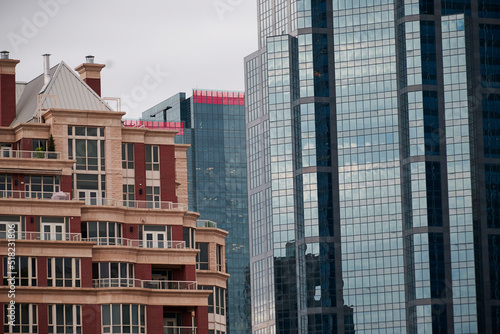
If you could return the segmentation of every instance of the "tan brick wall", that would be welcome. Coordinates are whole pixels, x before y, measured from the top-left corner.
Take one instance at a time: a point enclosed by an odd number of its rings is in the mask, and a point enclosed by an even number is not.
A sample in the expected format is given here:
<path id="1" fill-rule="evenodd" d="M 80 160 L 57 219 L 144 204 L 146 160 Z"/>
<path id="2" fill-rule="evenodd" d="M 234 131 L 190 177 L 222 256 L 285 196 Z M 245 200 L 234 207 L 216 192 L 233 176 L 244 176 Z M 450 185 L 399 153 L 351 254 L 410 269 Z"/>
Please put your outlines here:
<path id="1" fill-rule="evenodd" d="M 107 198 L 116 199 L 122 199 L 123 191 L 122 187 L 123 183 L 122 163 L 121 149 L 122 139 L 121 135 L 122 131 L 121 127 L 112 126 L 105 128 L 105 138 L 106 178 L 106 194 Z"/>
<path id="2" fill-rule="evenodd" d="M 186 152 L 189 145 L 176 144 L 175 149 L 175 153 L 176 175 L 176 186 L 177 184 L 176 192 L 177 198 L 179 203 L 183 203 L 188 204 L 188 197 L 187 174 L 187 157 Z"/>

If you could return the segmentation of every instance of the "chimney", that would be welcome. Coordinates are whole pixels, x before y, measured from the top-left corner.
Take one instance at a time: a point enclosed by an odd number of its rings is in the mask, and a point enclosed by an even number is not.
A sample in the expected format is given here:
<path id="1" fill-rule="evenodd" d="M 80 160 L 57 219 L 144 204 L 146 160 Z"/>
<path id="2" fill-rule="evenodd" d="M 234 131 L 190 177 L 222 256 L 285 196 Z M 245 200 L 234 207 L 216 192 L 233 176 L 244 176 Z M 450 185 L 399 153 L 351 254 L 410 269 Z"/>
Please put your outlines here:
<path id="1" fill-rule="evenodd" d="M 44 62 L 44 87 L 46 87 L 50 81 L 50 54 L 43 54 Z"/>
<path id="2" fill-rule="evenodd" d="M 94 56 L 90 55 L 86 57 L 86 62 L 76 67 L 75 70 L 79 73 L 82 80 L 88 85 L 101 97 L 101 82 L 100 71 L 106 66 L 103 64 L 98 64 L 94 63 Z"/>
<path id="3" fill-rule="evenodd" d="M 0 126 L 10 126 L 16 116 L 16 95 L 15 72 L 15 67 L 21 61 L 17 60 L 9 59 L 9 51 L 1 51 L 0 54 Z"/>

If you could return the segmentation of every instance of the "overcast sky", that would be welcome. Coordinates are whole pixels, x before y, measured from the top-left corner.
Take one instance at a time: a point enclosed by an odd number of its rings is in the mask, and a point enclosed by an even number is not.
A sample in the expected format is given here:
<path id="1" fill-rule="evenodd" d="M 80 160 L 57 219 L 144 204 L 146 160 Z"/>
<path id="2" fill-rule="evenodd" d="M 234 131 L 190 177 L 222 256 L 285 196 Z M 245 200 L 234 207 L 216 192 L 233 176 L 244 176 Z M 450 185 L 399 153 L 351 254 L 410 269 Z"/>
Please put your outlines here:
<path id="1" fill-rule="evenodd" d="M 85 55 L 95 55 L 95 63 L 103 63 L 107 66 L 101 71 L 103 97 L 122 97 L 122 109 L 127 112 L 126 118 L 139 118 L 142 111 L 180 91 L 190 94 L 192 89 L 244 90 L 243 58 L 257 49 L 257 33 L 256 0 L 45 0 L 0 0 L 0 50 L 10 51 L 10 58 L 21 60 L 16 69 L 16 81 L 29 81 L 43 72 L 42 54 L 51 53 L 51 67 L 63 60 L 73 69 L 85 61 Z"/>

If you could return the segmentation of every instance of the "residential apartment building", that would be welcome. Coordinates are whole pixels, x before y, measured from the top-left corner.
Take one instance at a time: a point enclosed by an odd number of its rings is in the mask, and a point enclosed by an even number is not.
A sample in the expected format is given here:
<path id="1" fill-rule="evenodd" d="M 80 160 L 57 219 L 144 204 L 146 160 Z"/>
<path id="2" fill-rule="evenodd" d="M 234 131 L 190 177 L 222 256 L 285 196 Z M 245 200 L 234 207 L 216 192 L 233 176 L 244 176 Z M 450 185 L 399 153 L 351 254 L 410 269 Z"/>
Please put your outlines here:
<path id="1" fill-rule="evenodd" d="M 500 8 L 498 1 L 482 0 L 361 0 L 357 1 L 259 0 L 259 49 L 245 58 L 246 84 L 246 106 L 253 333 L 496 333 L 500 332 L 499 198 L 500 180 L 500 49 Z"/>
<path id="2" fill-rule="evenodd" d="M 0 62 L 0 244 L 2 258 L 0 296 L 3 324 L 0 333 L 201 333 L 220 334 L 226 332 L 225 303 L 224 297 L 228 275 L 225 266 L 224 251 L 227 232 L 218 228 L 215 222 L 198 220 L 200 214 L 188 210 L 186 151 L 189 145 L 177 144 L 173 141 L 178 130 L 124 127 L 122 119 L 125 113 L 113 110 L 100 95 L 100 72 L 104 65 L 93 63 L 93 56 L 75 69 L 80 76 L 63 62 L 51 68 L 45 54 L 45 72 L 28 83 L 15 83 L 15 67 L 19 61 L 10 59 L 7 52 L 2 52 Z"/>
<path id="3" fill-rule="evenodd" d="M 228 332 L 232 334 L 242 333 L 250 333 L 251 323 L 249 276 L 248 219 L 247 194 L 244 93 L 240 92 L 201 90 L 195 89 L 189 98 L 182 92 L 174 95 L 145 111 L 142 116 L 142 125 L 152 121 L 179 122 L 183 125 L 183 133 L 176 136 L 176 142 L 190 144 L 187 154 L 189 209 L 200 213 L 200 218 L 216 221 L 219 227 L 229 232 L 226 242 L 226 261 L 229 275 L 227 294 L 227 316 Z"/>

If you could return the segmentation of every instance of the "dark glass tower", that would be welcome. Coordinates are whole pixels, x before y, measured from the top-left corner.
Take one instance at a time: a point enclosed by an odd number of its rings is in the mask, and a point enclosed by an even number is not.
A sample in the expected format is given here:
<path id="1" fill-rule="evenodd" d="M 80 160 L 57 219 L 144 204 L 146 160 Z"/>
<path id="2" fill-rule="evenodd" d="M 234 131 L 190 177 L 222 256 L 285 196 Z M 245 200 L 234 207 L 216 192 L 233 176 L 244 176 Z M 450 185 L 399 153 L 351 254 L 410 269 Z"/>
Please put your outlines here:
<path id="1" fill-rule="evenodd" d="M 259 0 L 258 4 L 259 26 L 259 50 L 246 57 L 246 107 L 253 332 L 258 334 L 297 333 L 500 333 L 500 4 L 495 0 L 395 0 L 286 0 Z"/>
<path id="2" fill-rule="evenodd" d="M 184 135 L 175 137 L 177 142 L 191 144 L 187 152 L 189 209 L 200 213 L 200 218 L 216 222 L 218 227 L 229 232 L 226 241 L 226 259 L 229 276 L 227 295 L 227 329 L 230 334 L 251 333 L 249 250 L 248 223 L 246 154 L 244 94 L 240 92 L 229 92 L 201 90 L 194 90 L 192 96 L 187 99 L 185 93 L 179 93 L 143 112 L 143 120 L 184 122 Z"/>

